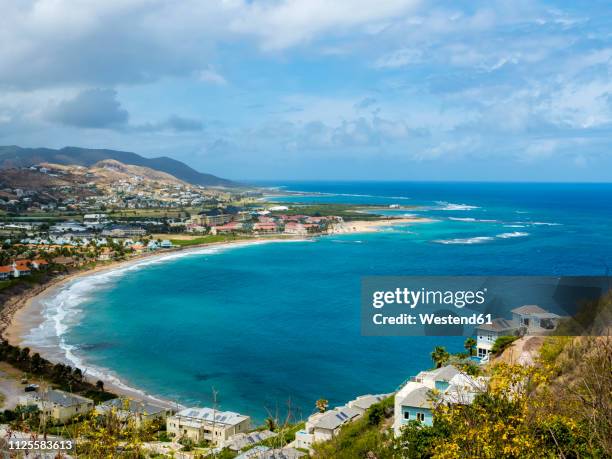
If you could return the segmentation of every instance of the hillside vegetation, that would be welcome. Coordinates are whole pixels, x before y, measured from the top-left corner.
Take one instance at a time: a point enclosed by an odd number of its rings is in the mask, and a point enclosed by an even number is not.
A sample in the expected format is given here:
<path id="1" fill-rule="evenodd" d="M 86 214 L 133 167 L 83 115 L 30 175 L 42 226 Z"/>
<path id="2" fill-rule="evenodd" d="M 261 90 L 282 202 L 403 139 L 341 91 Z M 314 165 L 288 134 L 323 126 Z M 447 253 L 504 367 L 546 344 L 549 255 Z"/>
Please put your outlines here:
<path id="1" fill-rule="evenodd" d="M 532 365 L 518 365 L 500 359 L 483 370 L 490 379 L 486 391 L 478 395 L 472 405 L 455 405 L 435 404 L 433 426 L 424 426 L 415 421 L 407 425 L 399 438 L 394 438 L 390 429 L 391 419 L 389 411 L 392 401 L 373 406 L 363 419 L 345 426 L 337 437 L 330 441 L 315 446 L 314 458 L 364 458 L 368 459 L 411 458 L 463 459 L 474 458 L 595 458 L 612 457 L 612 339 L 608 325 L 612 302 L 612 295 L 608 294 L 603 300 L 588 309 L 598 318 L 590 332 L 604 336 L 552 336 L 545 338 L 539 353 Z"/>

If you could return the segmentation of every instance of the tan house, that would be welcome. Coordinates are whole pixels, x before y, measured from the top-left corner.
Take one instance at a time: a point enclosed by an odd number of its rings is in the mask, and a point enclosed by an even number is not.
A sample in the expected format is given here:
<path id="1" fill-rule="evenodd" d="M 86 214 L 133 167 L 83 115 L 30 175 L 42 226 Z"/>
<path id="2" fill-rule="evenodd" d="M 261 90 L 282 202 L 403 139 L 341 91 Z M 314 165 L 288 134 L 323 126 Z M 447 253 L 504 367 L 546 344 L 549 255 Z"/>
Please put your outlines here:
<path id="1" fill-rule="evenodd" d="M 209 441 L 216 445 L 224 445 L 230 437 L 239 433 L 247 432 L 250 428 L 250 417 L 233 412 L 226 412 L 210 409 L 212 408 L 187 408 L 166 419 L 167 433 L 177 439 L 187 438 L 196 443 L 204 441 Z"/>
<path id="2" fill-rule="evenodd" d="M 43 418 L 50 419 L 64 423 L 76 416 L 87 414 L 93 410 L 94 406 L 94 401 L 82 396 L 58 390 L 50 389 L 37 392 L 32 392 L 19 398 L 20 405 L 31 406 L 35 406 L 41 411 Z"/>
<path id="3" fill-rule="evenodd" d="M 124 421 L 133 420 L 136 426 L 140 426 L 149 424 L 155 420 L 165 422 L 168 416 L 173 415 L 173 410 L 162 406 L 149 403 L 142 401 L 123 398 L 116 398 L 103 403 L 96 407 L 96 412 L 104 415 L 114 410 L 114 412 L 118 419 Z"/>

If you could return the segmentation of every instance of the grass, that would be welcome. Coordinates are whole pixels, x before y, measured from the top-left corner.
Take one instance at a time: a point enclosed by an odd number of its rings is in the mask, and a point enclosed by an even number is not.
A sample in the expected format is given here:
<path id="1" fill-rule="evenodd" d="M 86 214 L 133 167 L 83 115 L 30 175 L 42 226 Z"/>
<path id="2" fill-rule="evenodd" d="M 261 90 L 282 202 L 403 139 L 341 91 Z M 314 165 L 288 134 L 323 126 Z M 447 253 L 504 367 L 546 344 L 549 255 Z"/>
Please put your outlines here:
<path id="1" fill-rule="evenodd" d="M 302 214 L 312 216 L 339 216 L 348 221 L 353 220 L 374 220 L 379 219 L 381 215 L 365 212 L 369 207 L 361 205 L 360 206 L 340 204 L 287 204 L 291 207 L 288 211 L 278 212 L 274 212 L 289 215 L 300 215 Z"/>
<path id="2" fill-rule="evenodd" d="M 173 245 L 181 247 L 187 247 L 195 245 L 208 244 L 212 243 L 225 242 L 237 240 L 242 239 L 247 239 L 244 237 L 239 237 L 232 235 L 208 235 L 206 236 L 195 237 L 191 239 L 170 239 Z"/>

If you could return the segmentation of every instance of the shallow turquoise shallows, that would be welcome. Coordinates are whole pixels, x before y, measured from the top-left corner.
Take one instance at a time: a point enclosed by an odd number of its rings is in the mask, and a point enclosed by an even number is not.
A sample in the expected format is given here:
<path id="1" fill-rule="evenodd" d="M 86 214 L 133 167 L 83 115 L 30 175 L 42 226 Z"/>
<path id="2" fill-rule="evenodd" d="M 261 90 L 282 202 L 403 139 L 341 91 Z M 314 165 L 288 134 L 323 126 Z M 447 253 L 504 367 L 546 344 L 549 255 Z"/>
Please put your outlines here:
<path id="1" fill-rule="evenodd" d="M 454 351 L 462 350 L 463 338 L 377 338 L 360 336 L 359 295 L 362 275 L 509 275 L 603 274 L 612 260 L 612 189 L 611 185 L 404 183 L 285 183 L 286 189 L 325 193 L 300 197 L 300 201 L 419 205 L 420 209 L 387 211 L 398 216 L 407 213 L 431 217 L 435 222 L 391 229 L 379 233 L 321 237 L 310 241 L 271 243 L 210 250 L 144 264 L 138 267 L 79 281 L 47 305 L 47 331 L 34 331 L 28 339 L 49 344 L 58 332 L 69 359 L 88 367 L 90 373 L 109 370 L 126 384 L 187 405 L 209 405 L 212 389 L 217 389 L 220 408 L 242 412 L 260 421 L 270 413 L 283 412 L 289 399 L 297 418 L 310 415 L 318 398 L 327 398 L 332 406 L 343 403 L 360 394 L 392 391 L 407 378 L 431 366 L 430 351 L 437 344 Z"/>

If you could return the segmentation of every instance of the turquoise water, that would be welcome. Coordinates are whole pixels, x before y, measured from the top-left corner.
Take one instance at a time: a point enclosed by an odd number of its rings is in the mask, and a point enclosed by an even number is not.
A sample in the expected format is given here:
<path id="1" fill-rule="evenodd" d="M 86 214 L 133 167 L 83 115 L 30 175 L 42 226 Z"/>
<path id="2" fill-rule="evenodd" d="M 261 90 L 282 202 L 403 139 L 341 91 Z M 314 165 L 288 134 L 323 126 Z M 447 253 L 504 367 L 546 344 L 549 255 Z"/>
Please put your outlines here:
<path id="1" fill-rule="evenodd" d="M 87 279 L 73 285 L 47 304 L 48 327 L 33 334 L 29 339 L 50 345 L 58 331 L 68 357 L 94 373 L 99 369 L 109 369 L 125 383 L 187 405 L 209 404 L 212 388 L 217 389 L 221 408 L 243 412 L 260 420 L 291 402 L 296 417 L 310 415 L 318 398 L 327 398 L 333 406 L 361 394 L 392 391 L 409 376 L 432 365 L 428 353 L 439 343 L 454 351 L 462 350 L 462 338 L 447 337 L 389 338 L 360 336 L 359 315 L 360 278 L 366 275 L 511 275 L 603 274 L 612 259 L 612 185 L 585 185 L 338 183 L 286 183 L 287 189 L 326 193 L 299 197 L 300 201 L 342 202 L 415 205 L 419 210 L 388 211 L 392 214 L 417 214 L 433 218 L 434 222 L 393 228 L 379 233 L 327 236 L 309 241 L 270 243 L 221 249 L 158 261 L 115 273 Z"/>

